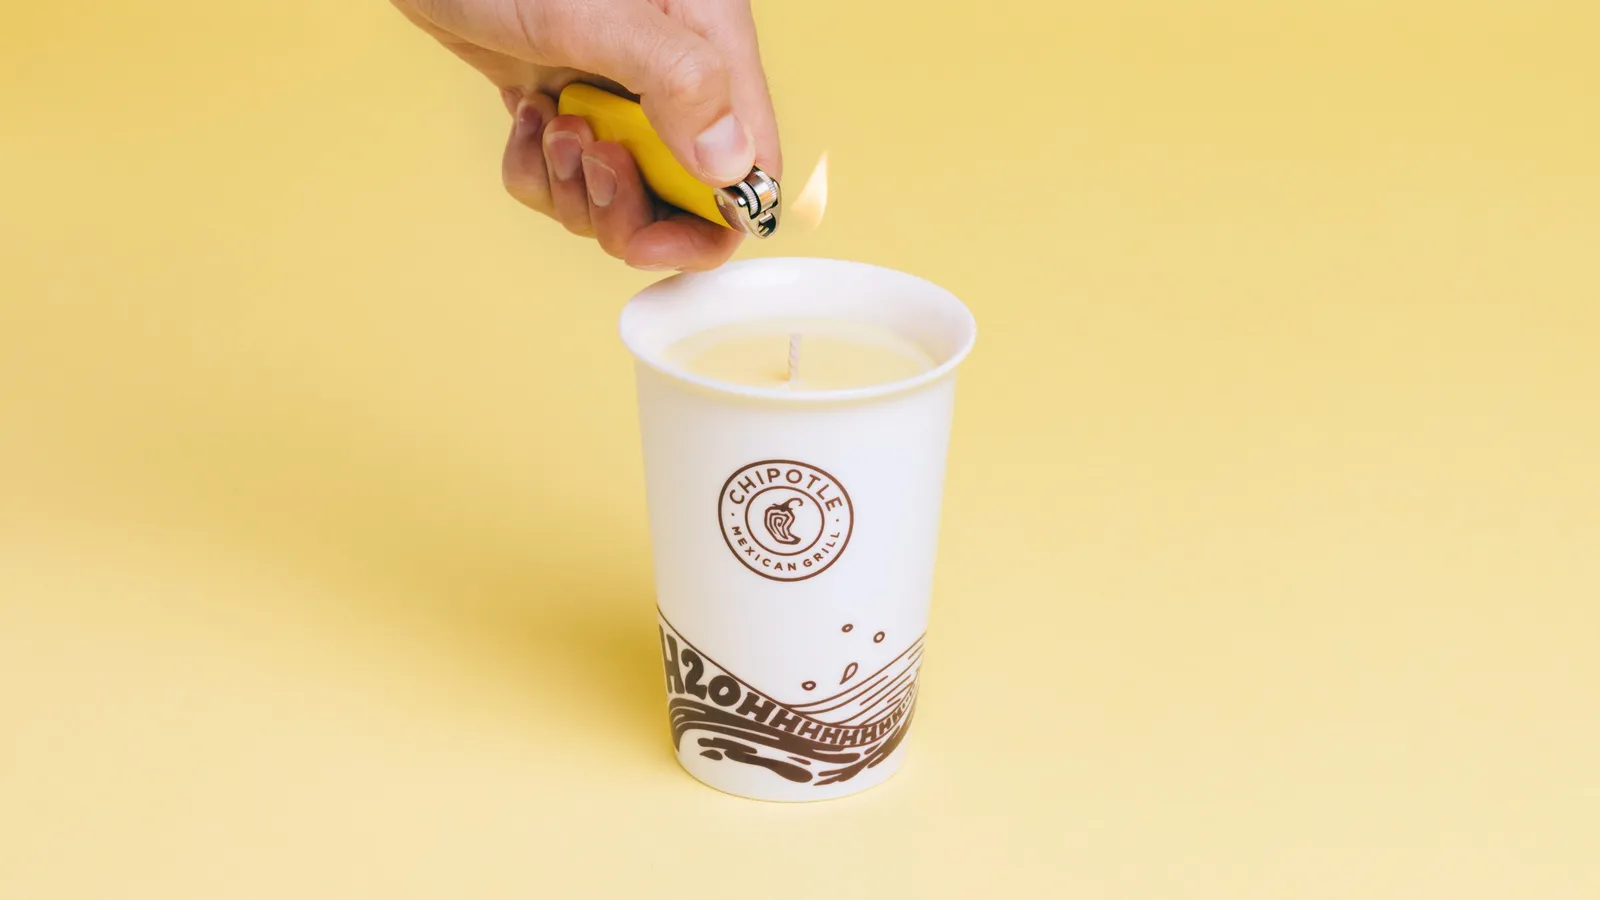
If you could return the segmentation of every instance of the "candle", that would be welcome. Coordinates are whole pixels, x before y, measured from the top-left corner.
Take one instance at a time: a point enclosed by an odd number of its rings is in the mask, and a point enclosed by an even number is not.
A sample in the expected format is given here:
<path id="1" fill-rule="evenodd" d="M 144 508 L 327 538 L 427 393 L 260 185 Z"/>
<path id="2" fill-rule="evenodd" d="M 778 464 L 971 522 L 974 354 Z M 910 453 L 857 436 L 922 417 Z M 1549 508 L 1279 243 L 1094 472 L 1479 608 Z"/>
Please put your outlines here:
<path id="1" fill-rule="evenodd" d="M 767 258 L 666 278 L 633 297 L 621 314 L 620 335 L 634 357 L 661 658 L 674 746 L 684 770 L 727 793 L 768 800 L 801 801 L 843 796 L 878 784 L 900 768 L 908 749 L 929 609 L 957 367 L 976 339 L 972 315 L 956 297 L 924 280 L 878 267 L 831 260 Z"/>
<path id="2" fill-rule="evenodd" d="M 915 377 L 934 368 L 934 360 L 923 348 L 888 327 L 839 319 L 792 319 L 730 325 L 689 336 L 671 346 L 663 356 L 667 363 L 712 380 L 733 384 L 804 391 L 845 390 L 895 382 Z"/>

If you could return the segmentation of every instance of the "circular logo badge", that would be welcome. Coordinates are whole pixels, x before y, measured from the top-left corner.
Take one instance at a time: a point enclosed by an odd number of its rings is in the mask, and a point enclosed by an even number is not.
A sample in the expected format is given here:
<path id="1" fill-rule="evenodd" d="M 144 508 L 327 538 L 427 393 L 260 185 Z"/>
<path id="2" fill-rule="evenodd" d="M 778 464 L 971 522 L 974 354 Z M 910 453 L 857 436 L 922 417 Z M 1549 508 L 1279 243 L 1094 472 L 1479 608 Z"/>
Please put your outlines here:
<path id="1" fill-rule="evenodd" d="M 742 467 L 727 479 L 721 490 L 718 507 L 719 524 L 728 547 L 745 566 L 760 576 L 779 581 L 797 581 L 814 577 L 832 565 L 844 551 L 853 530 L 853 508 L 847 491 L 830 474 L 814 466 L 791 460 L 766 460 Z"/>

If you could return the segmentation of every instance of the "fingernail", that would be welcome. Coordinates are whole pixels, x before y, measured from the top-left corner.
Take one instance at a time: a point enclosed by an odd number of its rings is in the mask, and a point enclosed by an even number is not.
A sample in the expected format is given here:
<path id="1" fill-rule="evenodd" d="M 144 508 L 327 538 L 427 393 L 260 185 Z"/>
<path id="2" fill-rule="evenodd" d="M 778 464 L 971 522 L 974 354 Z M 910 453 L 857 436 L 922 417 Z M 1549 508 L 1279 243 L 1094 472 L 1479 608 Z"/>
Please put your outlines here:
<path id="1" fill-rule="evenodd" d="M 730 184 L 744 178 L 749 172 L 754 163 L 753 139 L 748 129 L 730 112 L 696 137 L 695 146 L 697 160 L 705 175 L 722 183 Z"/>
<path id="2" fill-rule="evenodd" d="M 516 130 L 519 137 L 526 138 L 538 134 L 539 130 L 543 123 L 543 115 L 537 106 L 527 100 L 522 100 L 518 105 L 516 111 Z"/>
<path id="3" fill-rule="evenodd" d="M 614 198 L 617 185 L 616 175 L 607 165 L 595 157 L 584 155 L 582 159 L 582 166 L 590 200 L 597 207 L 608 207 Z"/>
<path id="4" fill-rule="evenodd" d="M 655 272 L 674 271 L 680 271 L 678 268 L 669 264 L 634 264 L 633 268 L 643 271 Z"/>
<path id="5" fill-rule="evenodd" d="M 555 132 L 546 136 L 546 155 L 551 169 L 558 179 L 570 180 L 577 176 L 581 166 L 582 146 L 578 136 L 570 132 Z"/>

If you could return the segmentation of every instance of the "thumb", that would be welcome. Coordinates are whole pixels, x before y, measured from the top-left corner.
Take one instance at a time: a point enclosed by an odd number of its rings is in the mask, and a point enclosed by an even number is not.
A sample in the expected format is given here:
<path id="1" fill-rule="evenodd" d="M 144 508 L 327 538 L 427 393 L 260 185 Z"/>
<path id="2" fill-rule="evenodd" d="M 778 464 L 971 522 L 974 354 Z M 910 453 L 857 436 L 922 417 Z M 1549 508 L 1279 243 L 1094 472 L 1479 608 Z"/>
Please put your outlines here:
<path id="1" fill-rule="evenodd" d="M 729 62 L 712 43 L 648 3 L 636 0 L 576 0 L 565 13 L 578 21 L 552 22 L 545 45 L 562 58 L 558 63 L 614 80 L 640 96 L 644 111 L 663 141 L 686 169 L 710 185 L 727 186 L 744 178 L 755 163 L 756 148 L 750 127 L 735 112 Z"/>

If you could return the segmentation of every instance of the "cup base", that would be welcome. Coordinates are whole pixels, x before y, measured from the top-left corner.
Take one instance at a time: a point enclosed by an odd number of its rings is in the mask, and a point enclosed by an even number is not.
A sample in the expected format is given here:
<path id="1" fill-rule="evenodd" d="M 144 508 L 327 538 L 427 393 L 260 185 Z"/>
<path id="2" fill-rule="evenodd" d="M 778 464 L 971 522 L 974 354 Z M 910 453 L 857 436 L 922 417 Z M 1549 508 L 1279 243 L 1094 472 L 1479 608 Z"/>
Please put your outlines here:
<path id="1" fill-rule="evenodd" d="M 908 748 L 903 744 L 878 765 L 862 771 L 848 780 L 826 785 L 790 781 L 760 767 L 738 764 L 727 760 L 715 761 L 695 755 L 678 754 L 677 758 L 682 768 L 699 782 L 722 793 L 745 799 L 784 803 L 800 803 L 836 799 L 864 792 L 885 782 L 895 775 L 903 766 Z"/>

